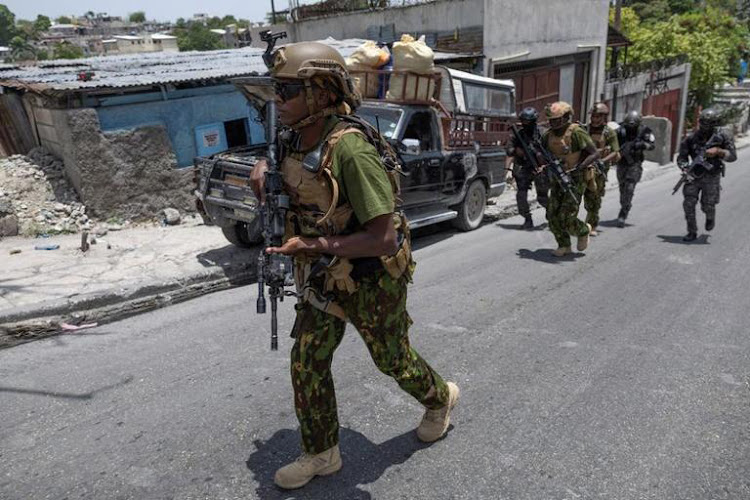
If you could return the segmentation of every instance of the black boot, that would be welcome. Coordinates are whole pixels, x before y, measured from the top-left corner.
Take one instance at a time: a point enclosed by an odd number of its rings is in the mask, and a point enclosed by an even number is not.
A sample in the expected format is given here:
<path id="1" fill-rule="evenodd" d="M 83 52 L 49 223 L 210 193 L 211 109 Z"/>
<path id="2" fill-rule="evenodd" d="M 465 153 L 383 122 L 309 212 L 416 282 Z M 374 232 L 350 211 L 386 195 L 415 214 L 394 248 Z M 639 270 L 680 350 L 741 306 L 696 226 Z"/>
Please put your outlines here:
<path id="1" fill-rule="evenodd" d="M 627 216 L 627 212 L 623 209 L 621 209 L 618 215 L 618 217 L 616 223 L 618 227 L 623 228 L 625 227 L 625 220 Z"/>
<path id="2" fill-rule="evenodd" d="M 521 229 L 532 229 L 535 227 L 534 226 L 531 214 L 527 216 L 525 216 L 525 220 L 523 224 L 521 225 Z"/>
<path id="3" fill-rule="evenodd" d="M 715 219 L 713 218 L 707 218 L 705 223 L 705 227 L 706 231 L 711 231 L 715 226 Z"/>
<path id="4" fill-rule="evenodd" d="M 695 232 L 690 232 L 685 236 L 683 237 L 683 241 L 686 242 L 691 242 L 696 240 L 697 238 L 697 233 Z"/>

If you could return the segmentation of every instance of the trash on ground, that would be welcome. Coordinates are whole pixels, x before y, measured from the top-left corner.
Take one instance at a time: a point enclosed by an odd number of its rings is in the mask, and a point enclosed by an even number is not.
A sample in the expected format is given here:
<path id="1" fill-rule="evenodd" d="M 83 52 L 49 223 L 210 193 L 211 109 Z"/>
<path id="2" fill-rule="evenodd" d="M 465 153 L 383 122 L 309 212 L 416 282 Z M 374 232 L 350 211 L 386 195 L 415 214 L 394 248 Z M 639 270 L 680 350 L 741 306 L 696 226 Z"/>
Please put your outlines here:
<path id="1" fill-rule="evenodd" d="M 46 244 L 44 245 L 35 245 L 34 249 L 37 250 L 56 250 L 60 248 L 60 244 Z"/>
<path id="2" fill-rule="evenodd" d="M 65 323 L 61 323 L 60 326 L 64 331 L 75 331 L 88 328 L 92 328 L 98 326 L 98 323 L 94 322 L 96 323 L 90 323 L 86 324 L 76 325 Z"/>

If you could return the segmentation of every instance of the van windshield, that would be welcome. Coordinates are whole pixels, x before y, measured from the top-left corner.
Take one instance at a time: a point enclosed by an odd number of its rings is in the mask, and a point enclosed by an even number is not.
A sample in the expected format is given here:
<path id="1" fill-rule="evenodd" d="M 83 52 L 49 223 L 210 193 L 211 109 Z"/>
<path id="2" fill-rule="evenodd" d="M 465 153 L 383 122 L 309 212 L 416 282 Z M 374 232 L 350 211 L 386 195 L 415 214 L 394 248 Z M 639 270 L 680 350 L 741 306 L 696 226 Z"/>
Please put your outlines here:
<path id="1" fill-rule="evenodd" d="M 397 127 L 403 113 L 401 110 L 385 109 L 379 109 L 367 107 L 362 107 L 358 109 L 356 114 L 365 120 L 378 130 L 381 135 L 387 139 L 393 139 L 396 132 Z"/>

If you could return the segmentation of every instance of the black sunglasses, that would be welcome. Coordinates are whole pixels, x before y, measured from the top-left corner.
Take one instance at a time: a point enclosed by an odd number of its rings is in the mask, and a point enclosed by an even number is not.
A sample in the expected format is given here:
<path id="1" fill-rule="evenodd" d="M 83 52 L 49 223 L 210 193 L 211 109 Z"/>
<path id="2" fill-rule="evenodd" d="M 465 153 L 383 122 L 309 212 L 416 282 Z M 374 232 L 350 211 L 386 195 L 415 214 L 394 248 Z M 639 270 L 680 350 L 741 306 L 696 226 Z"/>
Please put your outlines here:
<path id="1" fill-rule="evenodd" d="M 275 82 L 274 83 L 274 90 L 275 94 L 279 96 L 284 102 L 288 101 L 298 96 L 302 91 L 305 87 L 304 83 Z"/>

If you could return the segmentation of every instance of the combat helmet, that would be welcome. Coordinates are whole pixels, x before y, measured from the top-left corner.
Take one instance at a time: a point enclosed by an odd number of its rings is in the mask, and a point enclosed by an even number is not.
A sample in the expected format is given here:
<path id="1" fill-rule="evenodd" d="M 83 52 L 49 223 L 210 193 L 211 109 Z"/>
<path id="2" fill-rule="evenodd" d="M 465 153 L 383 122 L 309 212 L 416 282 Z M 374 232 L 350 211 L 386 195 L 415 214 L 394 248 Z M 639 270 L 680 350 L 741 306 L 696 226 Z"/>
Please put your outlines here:
<path id="1" fill-rule="evenodd" d="M 518 116 L 519 120 L 523 123 L 536 123 L 538 119 L 538 113 L 536 109 L 532 107 L 525 107 Z"/>
<path id="2" fill-rule="evenodd" d="M 639 127 L 641 123 L 642 119 L 640 114 L 638 111 L 632 110 L 627 113 L 621 124 L 623 126 L 627 129 L 635 129 Z"/>
<path id="3" fill-rule="evenodd" d="M 346 67 L 344 59 L 337 50 L 325 44 L 316 42 L 302 42 L 285 45 L 274 51 L 270 72 L 272 78 L 280 80 L 301 80 L 304 85 L 309 115 L 291 128 L 302 128 L 314 122 L 323 117 L 334 114 L 351 114 L 361 103 L 361 98 L 354 86 Z M 326 108 L 321 110 L 316 108 L 313 96 L 313 90 L 314 86 L 327 89 L 335 96 L 335 100 Z"/>
<path id="4" fill-rule="evenodd" d="M 596 102 L 591 109 L 590 113 L 591 115 L 598 114 L 609 115 L 610 111 L 608 106 L 603 102 Z"/>
<path id="5" fill-rule="evenodd" d="M 545 106 L 545 114 L 549 122 L 550 128 L 554 130 L 562 128 L 571 122 L 573 113 L 572 107 L 566 102 L 562 101 L 558 101 Z"/>
<path id="6" fill-rule="evenodd" d="M 701 131 L 712 133 L 715 128 L 721 125 L 721 114 L 718 109 L 711 107 L 702 110 L 699 116 L 699 127 Z"/>

